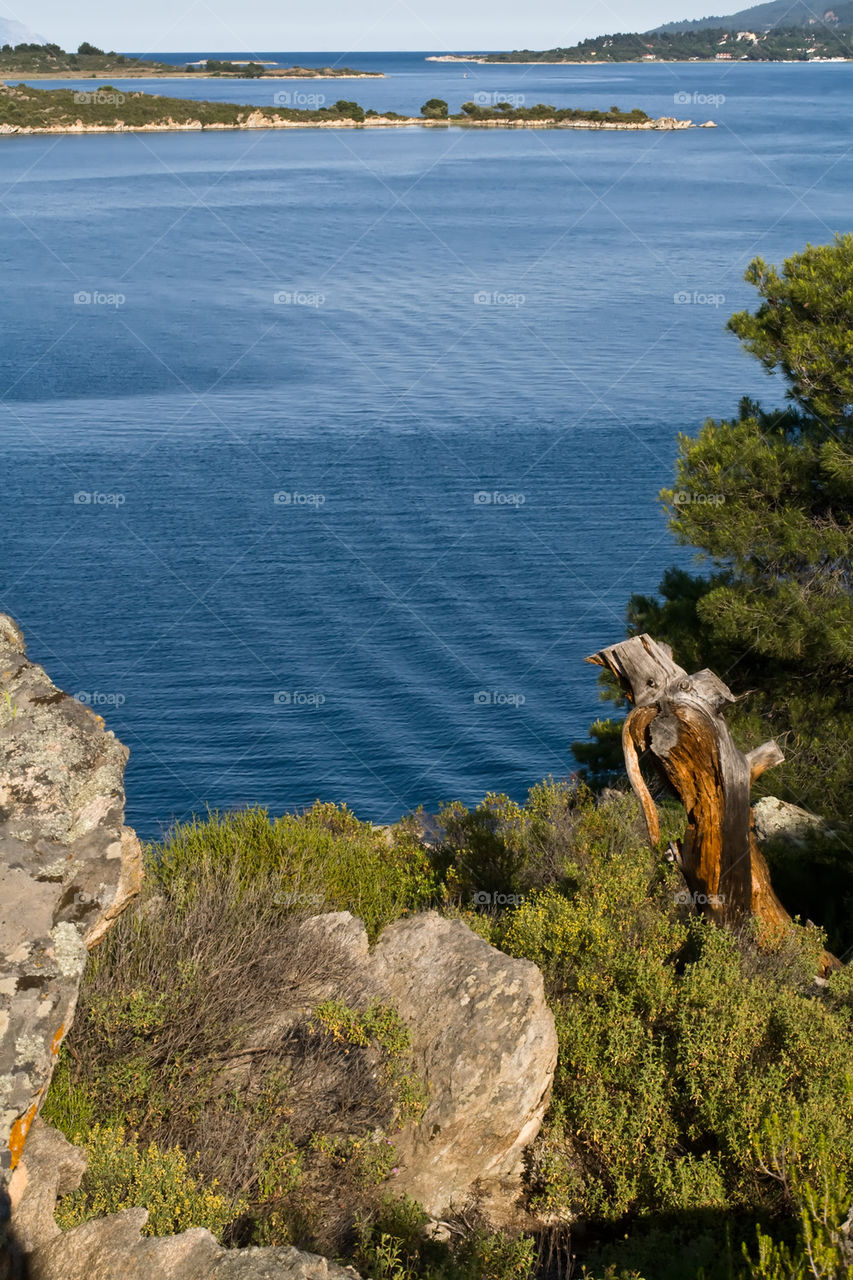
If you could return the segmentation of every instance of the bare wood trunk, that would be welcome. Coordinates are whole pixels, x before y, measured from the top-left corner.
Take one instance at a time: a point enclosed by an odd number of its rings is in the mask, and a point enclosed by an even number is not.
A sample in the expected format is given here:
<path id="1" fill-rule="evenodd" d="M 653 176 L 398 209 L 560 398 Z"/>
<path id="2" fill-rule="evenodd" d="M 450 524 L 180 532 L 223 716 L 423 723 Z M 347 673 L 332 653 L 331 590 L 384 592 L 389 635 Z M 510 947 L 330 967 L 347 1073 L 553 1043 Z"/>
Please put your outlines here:
<path id="1" fill-rule="evenodd" d="M 658 843 L 660 830 L 657 809 L 640 772 L 639 756 L 648 750 L 685 807 L 688 827 L 678 846 L 679 862 L 694 902 L 723 924 L 736 924 L 749 916 L 756 917 L 773 937 L 792 920 L 773 890 L 769 870 L 755 839 L 750 801 L 751 783 L 767 769 L 783 761 L 783 754 L 775 742 L 767 742 L 745 756 L 735 744 L 721 712 L 736 699 L 724 682 L 708 669 L 690 675 L 673 661 L 671 648 L 644 634 L 604 649 L 586 659 L 615 673 L 633 706 L 623 729 L 623 746 L 629 780 L 642 805 L 652 845 Z M 839 962 L 824 952 L 824 968 L 838 967 Z"/>

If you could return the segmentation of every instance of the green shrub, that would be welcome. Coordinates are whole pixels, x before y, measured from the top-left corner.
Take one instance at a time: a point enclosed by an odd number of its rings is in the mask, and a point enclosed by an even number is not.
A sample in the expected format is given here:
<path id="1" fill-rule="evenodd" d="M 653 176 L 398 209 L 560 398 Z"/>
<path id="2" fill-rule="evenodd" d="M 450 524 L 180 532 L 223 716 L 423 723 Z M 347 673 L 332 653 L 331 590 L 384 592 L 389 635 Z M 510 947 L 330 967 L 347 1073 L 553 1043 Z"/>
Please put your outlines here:
<path id="1" fill-rule="evenodd" d="M 239 895 L 257 884 L 260 876 L 269 881 L 280 905 L 314 913 L 346 909 L 361 917 L 373 937 L 384 925 L 408 911 L 424 909 L 438 897 L 438 880 L 415 833 L 414 823 L 403 823 L 386 830 L 359 821 L 346 806 L 317 802 L 306 813 L 270 819 L 265 809 L 248 809 L 176 826 L 163 844 L 148 850 L 149 877 L 181 910 L 211 882 L 227 876 Z"/>
<path id="2" fill-rule="evenodd" d="M 420 1205 L 406 1196 L 396 1200 L 387 1197 L 371 1215 L 359 1219 L 354 1259 L 359 1272 L 368 1280 L 532 1280 L 536 1268 L 537 1250 L 533 1237 L 502 1231 L 490 1231 L 479 1222 L 475 1213 L 472 1221 L 457 1222 L 448 1243 L 438 1241 L 428 1233 L 429 1220 Z"/>
<path id="3" fill-rule="evenodd" d="M 65 1231 L 93 1218 L 140 1206 L 148 1209 L 149 1215 L 143 1235 L 162 1236 L 183 1231 L 191 1227 L 205 1227 L 218 1237 L 243 1207 L 238 1200 L 229 1200 L 218 1191 L 216 1181 L 206 1183 L 196 1170 L 196 1166 L 178 1147 L 163 1149 L 152 1142 L 144 1146 L 122 1126 L 95 1124 L 87 1134 L 75 1133 L 76 1142 L 85 1147 L 89 1165 L 80 1189 L 60 1199 L 56 1212 L 57 1223 Z"/>
<path id="4" fill-rule="evenodd" d="M 559 1057 L 551 1106 L 529 1162 L 530 1205 L 550 1223 L 587 1221 L 603 1241 L 610 1235 L 629 1236 L 622 1246 L 589 1248 L 599 1276 L 609 1265 L 653 1279 L 741 1275 L 740 1240 L 755 1236 L 755 1221 L 784 1212 L 776 1184 L 762 1173 L 754 1139 L 773 1112 L 784 1126 L 799 1125 L 802 1165 L 819 1177 L 827 1150 L 846 1178 L 853 1164 L 853 974 L 838 973 L 823 990 L 813 983 L 821 933 L 794 925 L 773 947 L 759 947 L 750 927 L 737 934 L 718 928 L 675 901 L 683 882 L 677 869 L 647 845 L 634 798 L 626 796 L 595 805 L 586 793 L 545 786 L 523 807 L 493 796 L 472 812 L 455 805 L 446 815 L 446 883 L 493 883 L 504 875 L 522 898 L 517 907 L 487 916 L 491 941 L 541 967 L 558 1031 Z M 665 1268 L 660 1257 L 664 1238 L 685 1240 L 683 1270 Z M 661 846 L 684 826 L 683 812 L 665 804 Z"/>
<path id="5" fill-rule="evenodd" d="M 758 1229 L 758 1256 L 756 1260 L 744 1245 L 743 1253 L 748 1262 L 750 1280 L 847 1280 L 853 1270 L 853 1179 L 835 1165 L 833 1148 L 823 1142 L 815 1168 L 810 1173 L 804 1155 L 803 1134 L 796 1115 L 786 1126 L 774 1115 L 764 1127 L 756 1152 L 762 1167 L 791 1202 L 797 1216 L 793 1241 L 780 1241 Z"/>
<path id="6" fill-rule="evenodd" d="M 421 107 L 421 114 L 428 119 L 446 119 L 448 116 L 448 105 L 446 101 L 436 98 L 431 98 Z"/>

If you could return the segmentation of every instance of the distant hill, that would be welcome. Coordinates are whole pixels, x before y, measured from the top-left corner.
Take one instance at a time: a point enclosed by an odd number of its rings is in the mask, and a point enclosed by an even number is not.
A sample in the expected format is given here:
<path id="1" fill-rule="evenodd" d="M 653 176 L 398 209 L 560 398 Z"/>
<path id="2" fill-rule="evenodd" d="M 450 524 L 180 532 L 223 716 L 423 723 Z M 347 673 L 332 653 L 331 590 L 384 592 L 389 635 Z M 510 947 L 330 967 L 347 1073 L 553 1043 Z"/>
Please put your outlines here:
<path id="1" fill-rule="evenodd" d="M 0 46 L 7 44 L 15 45 L 21 43 L 46 44 L 45 38 L 33 32 L 22 23 L 12 20 L 0 19 Z"/>
<path id="2" fill-rule="evenodd" d="M 828 6 L 825 0 L 771 0 L 765 3 L 741 10 L 733 14 L 718 15 L 700 19 L 669 23 L 654 29 L 654 33 L 680 33 L 708 29 L 766 31 L 776 27 L 792 28 L 797 27 L 853 27 L 853 4 L 848 0 Z"/>
<path id="3" fill-rule="evenodd" d="M 820 26 L 773 27 L 766 31 L 749 27 L 707 28 L 698 26 L 686 31 L 635 33 L 620 33 L 585 40 L 570 48 L 559 48 L 543 51 L 518 50 L 508 53 L 483 55 L 473 60 L 480 62 L 567 63 L 616 63 L 638 61 L 808 61 L 816 59 L 853 59 L 853 32 L 848 27 Z"/>

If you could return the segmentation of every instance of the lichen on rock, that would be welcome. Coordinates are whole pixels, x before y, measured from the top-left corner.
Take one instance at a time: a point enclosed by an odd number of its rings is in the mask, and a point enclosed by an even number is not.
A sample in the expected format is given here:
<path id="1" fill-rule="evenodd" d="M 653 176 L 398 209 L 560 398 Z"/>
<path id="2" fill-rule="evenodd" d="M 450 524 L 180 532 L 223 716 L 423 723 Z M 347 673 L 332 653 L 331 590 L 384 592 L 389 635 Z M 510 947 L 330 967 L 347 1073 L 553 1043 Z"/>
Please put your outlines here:
<path id="1" fill-rule="evenodd" d="M 72 1022 L 88 949 L 139 891 L 142 873 L 141 850 L 134 833 L 124 826 L 123 772 L 129 752 L 88 708 L 54 686 L 43 669 L 27 660 L 23 635 L 11 618 L 0 614 L 0 1171 L 8 1175 L 20 1158 L 27 1132 L 48 1086 L 59 1047 Z"/>

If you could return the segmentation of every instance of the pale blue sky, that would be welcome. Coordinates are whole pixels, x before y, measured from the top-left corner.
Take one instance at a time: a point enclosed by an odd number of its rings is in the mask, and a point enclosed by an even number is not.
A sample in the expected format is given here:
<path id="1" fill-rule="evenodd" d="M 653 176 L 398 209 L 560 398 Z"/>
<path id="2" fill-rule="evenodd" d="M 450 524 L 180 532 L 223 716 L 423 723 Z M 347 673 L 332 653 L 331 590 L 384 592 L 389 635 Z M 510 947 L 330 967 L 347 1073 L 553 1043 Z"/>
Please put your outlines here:
<path id="1" fill-rule="evenodd" d="M 351 0 L 207 0 L 144 0 L 140 3 L 93 0 L 0 0 L 0 17 L 22 21 L 33 30 L 69 49 L 86 39 L 107 49 L 159 51 L 184 50 L 261 50 L 500 49 L 518 47 L 537 48 L 571 44 L 587 36 L 616 31 L 643 30 L 666 21 L 738 11 L 745 3 L 708 0 L 594 0 L 578 3 L 550 0 L 537 4 L 519 4 L 517 0 Z"/>

